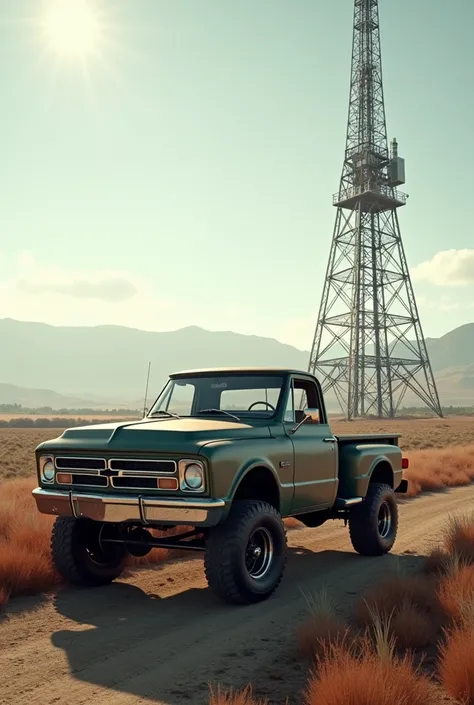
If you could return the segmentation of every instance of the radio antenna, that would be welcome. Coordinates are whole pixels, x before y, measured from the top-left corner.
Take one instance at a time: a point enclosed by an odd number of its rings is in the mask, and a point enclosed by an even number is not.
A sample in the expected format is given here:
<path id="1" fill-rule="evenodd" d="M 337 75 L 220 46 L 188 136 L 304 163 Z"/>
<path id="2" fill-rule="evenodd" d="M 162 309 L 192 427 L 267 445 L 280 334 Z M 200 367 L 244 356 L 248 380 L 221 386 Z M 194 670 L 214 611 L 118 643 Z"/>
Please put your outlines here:
<path id="1" fill-rule="evenodd" d="M 151 360 L 148 365 L 148 369 L 146 383 L 143 412 L 143 416 L 144 418 L 147 412 L 147 402 L 148 390 L 150 374 L 151 366 Z"/>

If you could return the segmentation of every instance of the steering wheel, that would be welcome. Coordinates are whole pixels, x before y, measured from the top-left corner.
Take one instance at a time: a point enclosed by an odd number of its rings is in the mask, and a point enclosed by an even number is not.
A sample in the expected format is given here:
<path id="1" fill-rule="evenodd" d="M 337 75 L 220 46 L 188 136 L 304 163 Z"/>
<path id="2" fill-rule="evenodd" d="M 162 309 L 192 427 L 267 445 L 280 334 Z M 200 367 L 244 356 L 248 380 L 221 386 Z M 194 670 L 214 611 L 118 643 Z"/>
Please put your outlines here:
<path id="1" fill-rule="evenodd" d="M 266 407 L 270 407 L 270 409 L 274 411 L 276 410 L 274 406 L 268 402 L 266 401 L 257 401 L 253 403 L 248 407 L 248 411 L 249 411 L 253 408 L 252 407 L 258 404 L 264 404 L 268 406 Z"/>

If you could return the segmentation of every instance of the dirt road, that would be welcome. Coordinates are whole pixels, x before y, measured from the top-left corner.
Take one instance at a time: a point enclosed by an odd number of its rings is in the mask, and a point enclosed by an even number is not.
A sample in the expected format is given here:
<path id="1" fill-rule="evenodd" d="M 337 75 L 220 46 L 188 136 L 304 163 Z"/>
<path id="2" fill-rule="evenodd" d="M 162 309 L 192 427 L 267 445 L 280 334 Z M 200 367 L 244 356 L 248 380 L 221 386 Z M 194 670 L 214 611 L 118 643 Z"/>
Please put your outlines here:
<path id="1" fill-rule="evenodd" d="M 401 507 L 400 532 L 392 555 L 374 559 L 362 558 L 353 552 L 343 522 L 331 522 L 316 530 L 294 530 L 289 532 L 290 556 L 284 580 L 274 597 L 263 604 L 239 609 L 218 603 L 206 587 L 201 559 L 184 560 L 146 571 L 106 588 L 62 591 L 54 598 L 43 601 L 19 600 L 12 603 L 6 618 L 0 622 L 0 703 L 11 705 L 85 704 L 132 705 L 139 703 L 203 705 L 207 702 L 208 683 L 232 684 L 239 687 L 253 681 L 256 691 L 269 695 L 272 703 L 282 703 L 305 686 L 306 668 L 295 659 L 295 628 L 305 611 L 301 590 L 316 590 L 325 585 L 343 606 L 348 607 L 362 588 L 380 577 L 398 560 L 409 569 L 415 568 L 421 557 L 437 540 L 447 514 L 471 509 L 474 501 L 474 486 L 405 502 Z"/>

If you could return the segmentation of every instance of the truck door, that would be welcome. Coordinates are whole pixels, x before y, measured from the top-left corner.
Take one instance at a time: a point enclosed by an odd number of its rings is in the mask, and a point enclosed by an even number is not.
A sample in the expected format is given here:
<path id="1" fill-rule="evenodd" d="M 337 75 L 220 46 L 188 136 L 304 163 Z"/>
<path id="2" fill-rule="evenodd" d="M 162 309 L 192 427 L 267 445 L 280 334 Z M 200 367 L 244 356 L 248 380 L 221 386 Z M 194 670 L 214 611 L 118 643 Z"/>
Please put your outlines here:
<path id="1" fill-rule="evenodd" d="M 293 376 L 284 419 L 285 429 L 292 441 L 294 449 L 294 495 L 292 513 L 333 506 L 337 493 L 338 481 L 338 458 L 337 443 L 333 437 L 329 426 L 319 386 L 310 378 Z M 304 410 L 311 410 L 312 419 L 305 422 L 294 432 L 295 427 L 304 417 Z"/>

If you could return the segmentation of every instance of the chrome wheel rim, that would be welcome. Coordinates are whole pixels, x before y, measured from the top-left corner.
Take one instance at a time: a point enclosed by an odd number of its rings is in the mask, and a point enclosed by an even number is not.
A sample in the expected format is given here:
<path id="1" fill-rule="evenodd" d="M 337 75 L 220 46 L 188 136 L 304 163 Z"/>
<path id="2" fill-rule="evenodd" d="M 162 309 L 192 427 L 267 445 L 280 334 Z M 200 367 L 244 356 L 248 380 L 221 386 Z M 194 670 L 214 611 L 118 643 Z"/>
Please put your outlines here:
<path id="1" fill-rule="evenodd" d="M 273 561 L 274 547 L 273 540 L 270 532 L 265 527 L 260 527 L 252 533 L 247 546 L 245 557 L 245 564 L 250 577 L 256 580 L 260 580 L 266 576 L 270 568 Z"/>
<path id="2" fill-rule="evenodd" d="M 380 537 L 384 539 L 388 536 L 391 530 L 392 524 L 392 514 L 391 509 L 388 503 L 384 501 L 381 505 L 379 509 L 378 516 L 378 529 Z"/>

